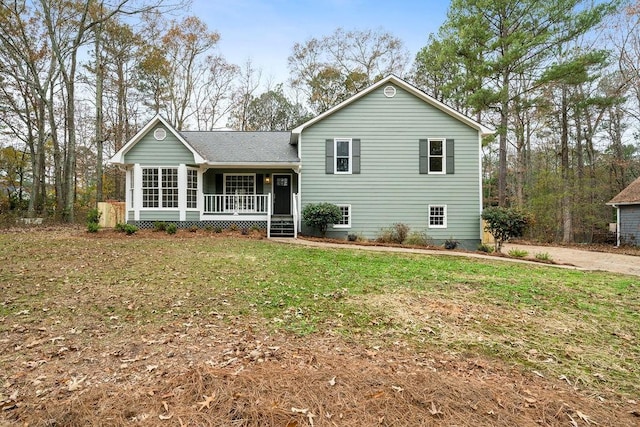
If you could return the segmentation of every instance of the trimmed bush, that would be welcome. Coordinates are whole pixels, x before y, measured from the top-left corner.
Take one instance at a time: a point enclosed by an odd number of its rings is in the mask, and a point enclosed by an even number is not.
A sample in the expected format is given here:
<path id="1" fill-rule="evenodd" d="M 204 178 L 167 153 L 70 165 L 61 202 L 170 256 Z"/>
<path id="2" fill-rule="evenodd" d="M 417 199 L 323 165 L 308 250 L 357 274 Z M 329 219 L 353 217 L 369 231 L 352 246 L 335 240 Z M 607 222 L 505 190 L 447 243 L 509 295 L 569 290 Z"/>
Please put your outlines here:
<path id="1" fill-rule="evenodd" d="M 167 227 L 167 223 L 163 221 L 156 221 L 153 223 L 153 227 L 154 231 L 158 232 L 162 231 L 166 231 Z"/>
<path id="2" fill-rule="evenodd" d="M 171 235 L 176 233 L 177 231 L 177 225 L 173 223 L 168 223 L 170 224 L 167 224 L 165 229 L 167 234 L 169 234 Z"/>
<path id="3" fill-rule="evenodd" d="M 319 231 L 323 238 L 326 234 L 326 232 L 329 225 L 337 223 L 342 219 L 342 214 L 339 207 L 330 203 L 318 203 L 314 204 L 309 204 L 305 206 L 302 212 L 303 221 L 306 225 Z"/>
<path id="4" fill-rule="evenodd" d="M 127 235 L 132 235 L 136 233 L 138 231 L 138 227 L 134 225 L 130 224 L 125 224 L 123 227 L 123 232 Z"/>
<path id="5" fill-rule="evenodd" d="M 495 249 L 498 254 L 501 250 L 503 243 L 512 238 L 521 237 L 524 233 L 528 224 L 530 223 L 530 219 L 528 215 L 516 209 L 500 207 L 490 207 L 483 210 L 482 217 L 486 222 L 485 230 L 491 233 L 495 239 Z"/>

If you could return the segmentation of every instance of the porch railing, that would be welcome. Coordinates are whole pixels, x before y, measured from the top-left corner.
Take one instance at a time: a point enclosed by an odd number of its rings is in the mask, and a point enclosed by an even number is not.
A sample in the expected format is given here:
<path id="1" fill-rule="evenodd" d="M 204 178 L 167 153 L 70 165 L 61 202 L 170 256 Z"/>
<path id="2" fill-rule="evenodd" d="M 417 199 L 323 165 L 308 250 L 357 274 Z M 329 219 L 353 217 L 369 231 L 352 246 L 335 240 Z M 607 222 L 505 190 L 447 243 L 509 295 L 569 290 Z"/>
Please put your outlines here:
<path id="1" fill-rule="evenodd" d="M 223 213 L 230 214 L 245 214 L 249 213 L 256 214 L 268 214 L 268 195 L 216 195 L 204 194 L 204 214 L 219 214 Z"/>

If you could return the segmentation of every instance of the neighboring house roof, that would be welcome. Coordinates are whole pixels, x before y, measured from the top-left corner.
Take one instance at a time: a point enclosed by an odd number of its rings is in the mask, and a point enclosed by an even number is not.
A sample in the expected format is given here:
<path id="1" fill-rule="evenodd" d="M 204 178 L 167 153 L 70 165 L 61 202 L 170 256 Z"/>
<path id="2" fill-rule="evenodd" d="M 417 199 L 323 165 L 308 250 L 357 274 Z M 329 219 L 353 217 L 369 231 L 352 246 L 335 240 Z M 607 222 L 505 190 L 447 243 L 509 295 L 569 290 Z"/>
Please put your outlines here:
<path id="1" fill-rule="evenodd" d="M 496 132 L 488 128 L 476 121 L 463 114 L 430 96 L 423 91 L 394 75 L 391 75 L 377 82 L 332 108 L 299 126 L 292 130 L 292 143 L 297 143 L 301 132 L 306 128 L 311 126 L 368 94 L 384 85 L 392 83 L 412 94 L 436 108 L 457 119 L 480 132 L 482 136 L 492 135 Z"/>
<path id="2" fill-rule="evenodd" d="M 639 177 L 634 181 L 611 200 L 606 205 L 619 205 L 640 204 L 640 177 Z"/>
<path id="3" fill-rule="evenodd" d="M 290 132 L 253 132 L 231 131 L 183 131 L 179 132 L 189 144 L 205 159 L 205 163 L 213 164 L 224 163 L 240 164 L 281 163 L 299 163 L 296 147 L 290 145 Z"/>

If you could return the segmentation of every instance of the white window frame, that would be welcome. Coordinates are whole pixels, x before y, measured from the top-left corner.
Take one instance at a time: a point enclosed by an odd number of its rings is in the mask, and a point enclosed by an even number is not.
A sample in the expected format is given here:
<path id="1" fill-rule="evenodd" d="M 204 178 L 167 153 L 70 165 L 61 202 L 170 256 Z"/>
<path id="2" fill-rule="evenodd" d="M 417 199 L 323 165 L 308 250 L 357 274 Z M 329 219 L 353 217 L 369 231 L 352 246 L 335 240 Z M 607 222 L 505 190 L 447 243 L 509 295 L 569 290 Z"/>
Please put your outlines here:
<path id="1" fill-rule="evenodd" d="M 341 210 L 342 215 L 343 213 L 343 221 L 345 216 L 345 215 L 343 211 L 342 210 L 345 209 L 347 210 L 346 216 L 347 218 L 347 223 L 344 224 L 340 223 L 333 224 L 333 228 L 340 229 L 344 229 L 351 228 L 352 218 L 352 209 L 351 204 L 336 204 Z"/>
<path id="2" fill-rule="evenodd" d="M 353 158 L 353 153 L 352 138 L 334 138 L 334 174 L 352 174 Z M 338 171 L 338 142 L 347 142 L 349 147 L 348 164 L 348 171 Z M 344 156 L 340 156 L 340 158 L 345 158 Z"/>
<path id="3" fill-rule="evenodd" d="M 179 172 L 178 167 L 156 166 L 141 166 L 141 182 L 144 182 L 144 170 L 153 170 L 157 171 L 158 177 L 157 187 L 141 187 L 141 209 L 146 210 L 150 210 L 179 209 L 180 204 L 179 201 L 179 195 L 180 187 L 178 182 L 177 206 L 173 207 L 165 207 L 163 201 L 163 194 L 164 190 L 163 183 L 163 170 L 168 169 L 175 170 L 179 182 Z M 157 198 L 157 207 L 152 207 L 144 206 L 145 202 L 144 197 L 144 189 L 158 189 Z M 173 189 L 176 187 L 167 187 Z"/>
<path id="4" fill-rule="evenodd" d="M 437 228 L 442 229 L 447 229 L 447 205 L 437 205 L 428 205 L 428 227 L 433 229 Z M 432 218 L 437 216 L 432 216 L 432 208 L 443 208 L 442 218 L 443 224 L 432 224 Z M 438 219 L 440 216 L 439 214 L 437 217 Z"/>
<path id="5" fill-rule="evenodd" d="M 186 209 L 198 209 L 198 198 L 199 200 L 198 193 L 198 169 L 192 168 L 187 168 L 186 191 Z M 195 181 L 193 184 L 196 186 L 189 186 L 189 174 L 191 173 L 195 175 Z M 195 192 L 195 200 L 190 200 L 189 197 L 191 191 L 192 196 Z M 196 204 L 193 206 L 189 206 L 190 202 L 194 202 Z"/>
<path id="6" fill-rule="evenodd" d="M 427 148 L 427 168 L 429 174 L 446 174 L 446 138 L 434 138 L 428 139 Z M 431 143 L 436 141 L 441 142 L 442 146 L 442 155 L 432 156 L 431 151 Z M 435 158 L 442 158 L 442 171 L 431 171 L 431 161 L 432 157 Z"/>

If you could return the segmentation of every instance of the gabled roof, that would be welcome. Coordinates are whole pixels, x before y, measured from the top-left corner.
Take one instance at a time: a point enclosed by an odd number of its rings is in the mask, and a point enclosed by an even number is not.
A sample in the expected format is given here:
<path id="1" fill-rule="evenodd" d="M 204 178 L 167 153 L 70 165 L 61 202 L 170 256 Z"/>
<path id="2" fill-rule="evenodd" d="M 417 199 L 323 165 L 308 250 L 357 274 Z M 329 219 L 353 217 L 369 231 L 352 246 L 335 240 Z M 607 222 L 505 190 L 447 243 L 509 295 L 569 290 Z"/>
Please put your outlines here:
<path id="1" fill-rule="evenodd" d="M 293 166 L 298 165 L 300 161 L 297 155 L 297 149 L 290 144 L 291 136 L 290 132 L 251 132 L 229 131 L 176 131 L 161 115 L 157 115 L 148 123 L 108 161 L 112 163 L 123 163 L 124 155 L 149 132 L 159 124 L 163 125 L 193 154 L 196 164 L 204 164 L 230 166 L 270 166 Z"/>
<path id="2" fill-rule="evenodd" d="M 290 144 L 290 132 L 254 132 L 232 131 L 212 131 L 208 132 L 198 131 L 184 131 L 180 134 L 204 157 L 207 164 L 239 164 L 283 163 L 290 164 L 299 162 L 296 148 Z"/>
<path id="3" fill-rule="evenodd" d="M 391 83 L 403 89 L 443 112 L 455 118 L 480 132 L 482 136 L 493 135 L 494 131 L 432 97 L 414 86 L 394 75 L 390 75 L 385 78 L 377 82 L 323 113 L 308 121 L 292 130 L 292 143 L 296 143 L 301 132 L 306 128 L 311 126 L 379 88 L 384 85 Z"/>
<path id="4" fill-rule="evenodd" d="M 140 131 L 109 159 L 109 163 L 123 164 L 123 156 L 136 144 L 154 127 L 159 123 L 163 124 L 167 129 L 170 132 L 193 154 L 196 163 L 204 163 L 204 158 L 171 126 L 163 117 L 158 114 L 151 119 Z"/>
<path id="5" fill-rule="evenodd" d="M 606 205 L 621 205 L 640 204 L 640 177 L 639 177 L 624 189 L 610 201 Z"/>

